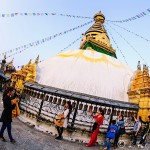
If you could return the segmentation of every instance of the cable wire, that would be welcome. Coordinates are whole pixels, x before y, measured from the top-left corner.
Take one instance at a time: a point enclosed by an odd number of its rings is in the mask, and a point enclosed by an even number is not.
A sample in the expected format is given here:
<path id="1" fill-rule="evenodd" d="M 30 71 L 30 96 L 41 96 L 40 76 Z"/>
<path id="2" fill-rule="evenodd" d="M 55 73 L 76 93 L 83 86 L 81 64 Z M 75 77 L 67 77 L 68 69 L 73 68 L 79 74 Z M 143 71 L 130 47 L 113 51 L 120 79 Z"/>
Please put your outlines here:
<path id="1" fill-rule="evenodd" d="M 128 65 L 127 61 L 125 57 L 125 56 L 122 51 L 118 46 L 118 45 L 113 36 L 109 29 L 107 27 L 107 30 L 111 37 L 117 48 L 119 50 L 123 57 L 127 65 Z M 106 29 L 106 26 L 105 27 Z"/>
<path id="2" fill-rule="evenodd" d="M 58 33 L 54 35 L 48 37 L 35 41 L 28 44 L 23 45 L 12 50 L 13 49 L 4 52 L 0 54 L 1 55 L 5 55 L 7 53 L 11 53 L 15 51 L 20 51 L 20 52 L 25 50 L 31 47 L 36 46 L 37 46 L 44 43 L 49 41 L 57 37 L 65 34 L 69 32 L 73 31 L 89 24 L 93 22 L 93 20 L 92 20 L 88 22 L 83 24 L 70 29 L 63 32 Z M 13 56 L 14 55 L 11 55 L 6 58 Z"/>
<path id="3" fill-rule="evenodd" d="M 69 44 L 67 44 L 69 45 L 64 48 L 59 51 L 61 52 L 58 52 L 58 54 L 70 47 L 74 44 L 81 39 L 81 36 L 79 37 L 75 40 Z M 44 59 L 40 61 L 38 62 L 40 63 L 44 61 Z M 18 66 L 18 68 L 24 66 L 22 65 L 20 66 Z"/>
<path id="4" fill-rule="evenodd" d="M 131 33 L 136 36 L 142 38 L 140 39 L 144 39 L 146 41 L 150 42 L 150 40 L 149 40 L 138 34 L 133 32 L 134 31 L 131 31 L 125 28 L 120 26 L 113 23 L 112 24 L 114 25 L 130 33 Z"/>
<path id="5" fill-rule="evenodd" d="M 136 52 L 139 56 L 147 65 L 148 66 L 149 66 L 147 62 L 145 60 L 140 54 L 128 41 L 117 31 L 115 30 L 117 29 L 115 29 L 110 25 L 108 23 L 108 26 L 116 32 L 127 44 Z"/>

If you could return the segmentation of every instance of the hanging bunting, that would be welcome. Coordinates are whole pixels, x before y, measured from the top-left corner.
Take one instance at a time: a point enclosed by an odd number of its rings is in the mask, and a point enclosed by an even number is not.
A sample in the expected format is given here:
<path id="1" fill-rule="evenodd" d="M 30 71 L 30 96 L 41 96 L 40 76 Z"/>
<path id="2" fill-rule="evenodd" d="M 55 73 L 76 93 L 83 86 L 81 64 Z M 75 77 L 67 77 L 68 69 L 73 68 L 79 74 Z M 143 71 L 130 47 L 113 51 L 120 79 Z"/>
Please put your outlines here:
<path id="1" fill-rule="evenodd" d="M 92 17 L 77 16 L 74 15 L 64 14 L 48 13 L 12 13 L 8 14 L 0 14 L 0 17 L 11 17 L 26 16 L 56 16 L 54 15 L 60 16 L 69 17 L 78 18 L 93 19 Z"/>
<path id="2" fill-rule="evenodd" d="M 117 48 L 120 52 L 122 56 L 124 59 L 124 60 L 128 66 L 128 64 L 127 61 L 125 57 L 125 56 L 122 51 L 119 47 L 112 34 L 108 28 L 107 28 L 105 24 L 105 27 L 110 35 L 112 39 L 112 40 L 115 44 Z"/>
<path id="3" fill-rule="evenodd" d="M 127 19 L 117 21 L 107 20 L 106 21 L 120 23 L 122 23 L 135 20 L 143 17 L 150 13 L 150 9 L 147 9 L 146 11 L 139 13 L 141 14 L 136 15 L 133 17 L 131 17 Z"/>
<path id="4" fill-rule="evenodd" d="M 48 13 L 47 12 L 45 13 L 16 13 L 4 14 L 0 14 L 0 17 L 10 17 L 25 16 L 56 16 L 54 15 L 67 17 L 78 18 L 93 19 L 93 17 L 76 16 L 75 15 L 65 14 Z M 127 19 L 114 21 L 112 20 L 107 20 L 105 21 L 113 22 L 122 23 L 135 20 L 143 17 L 149 14 L 150 13 L 150 9 L 148 9 L 134 16 Z"/>
<path id="5" fill-rule="evenodd" d="M 130 33 L 136 35 L 134 36 L 141 37 L 139 38 L 146 40 L 144 41 L 150 42 L 150 40 L 146 38 L 145 38 L 142 36 L 127 29 L 116 24 L 112 23 L 110 24 L 112 24 Z M 108 24 L 107 22 L 106 24 Z"/>
<path id="6" fill-rule="evenodd" d="M 63 51 L 69 48 L 70 47 L 82 38 L 81 36 L 75 40 L 69 44 L 69 45 L 58 52 L 58 54 Z M 9 56 L 8 57 L 14 56 L 15 55 L 19 53 L 15 53 Z M 19 66 L 17 67 L 20 68 L 23 66 L 23 65 Z M 41 61 L 38 62 L 40 63 L 45 60 L 41 60 Z M 25 49 L 21 51 L 20 52 L 20 53 L 24 51 Z"/>
<path id="7" fill-rule="evenodd" d="M 36 42 L 31 42 L 28 44 L 18 47 L 12 50 L 14 51 L 11 50 L 13 49 L 4 52 L 2 53 L 0 55 L 1 57 L 3 54 L 3 53 L 7 54 L 12 52 L 16 51 L 16 52 L 22 49 L 25 49 L 23 51 L 31 47 L 37 46 L 46 42 L 61 35 L 63 35 L 70 32 L 75 30 L 76 29 L 80 28 L 93 22 L 93 21 L 94 20 L 90 21 L 81 25 L 70 29 L 65 31 L 51 36 L 46 38 L 44 38 L 40 40 L 34 41 Z M 47 41 L 44 39 L 49 39 Z"/>
<path id="8" fill-rule="evenodd" d="M 134 50 L 139 57 L 143 60 L 145 64 L 147 64 L 148 67 L 149 65 L 148 64 L 138 51 L 134 48 L 135 47 L 131 45 L 119 32 L 109 24 L 107 25 L 113 30 L 126 42 L 132 49 L 133 50 Z"/>

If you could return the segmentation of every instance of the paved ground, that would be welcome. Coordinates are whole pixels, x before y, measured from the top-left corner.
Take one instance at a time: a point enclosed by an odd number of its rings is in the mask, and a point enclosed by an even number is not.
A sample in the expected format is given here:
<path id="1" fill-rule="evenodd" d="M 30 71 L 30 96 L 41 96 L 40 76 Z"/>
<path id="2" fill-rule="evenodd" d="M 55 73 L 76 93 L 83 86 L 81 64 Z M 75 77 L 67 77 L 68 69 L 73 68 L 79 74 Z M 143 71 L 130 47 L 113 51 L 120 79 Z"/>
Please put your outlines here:
<path id="1" fill-rule="evenodd" d="M 12 124 L 12 133 L 14 138 L 17 142 L 14 144 L 10 143 L 8 137 L 6 130 L 4 136 L 6 138 L 7 142 L 4 142 L 0 140 L 0 150 L 88 150 L 86 149 L 93 150 L 99 150 L 100 148 L 100 146 L 96 146 L 88 148 L 83 145 L 84 144 L 74 143 L 70 142 L 62 140 L 62 141 L 55 140 L 55 138 L 51 135 L 46 134 L 42 132 L 35 130 L 34 128 L 23 123 L 20 120 L 16 119 L 15 119 Z M 1 116 L 2 106 L 2 102 L 0 102 L 0 114 Z M 125 148 L 121 150 L 126 150 L 129 148 Z M 150 150 L 150 148 L 146 149 L 149 150 Z M 0 122 L 0 126 L 1 128 L 1 124 Z M 134 148 L 135 150 L 138 148 Z"/>

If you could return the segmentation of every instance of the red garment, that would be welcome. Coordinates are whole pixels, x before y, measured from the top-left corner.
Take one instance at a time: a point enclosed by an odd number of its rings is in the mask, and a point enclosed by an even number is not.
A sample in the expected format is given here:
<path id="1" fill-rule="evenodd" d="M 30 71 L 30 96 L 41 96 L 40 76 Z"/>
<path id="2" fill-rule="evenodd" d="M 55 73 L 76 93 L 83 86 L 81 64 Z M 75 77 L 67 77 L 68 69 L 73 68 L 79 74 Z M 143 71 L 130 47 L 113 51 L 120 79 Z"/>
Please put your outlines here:
<path id="1" fill-rule="evenodd" d="M 104 124 L 103 123 L 104 117 L 102 116 L 99 117 L 98 114 L 97 116 L 93 116 L 94 119 L 95 117 L 95 119 L 98 124 L 97 128 L 95 129 L 91 135 L 91 139 L 90 140 L 88 144 L 87 142 L 87 146 L 90 146 L 88 147 L 95 145 L 97 140 L 97 138 L 99 131 L 100 125 Z"/>

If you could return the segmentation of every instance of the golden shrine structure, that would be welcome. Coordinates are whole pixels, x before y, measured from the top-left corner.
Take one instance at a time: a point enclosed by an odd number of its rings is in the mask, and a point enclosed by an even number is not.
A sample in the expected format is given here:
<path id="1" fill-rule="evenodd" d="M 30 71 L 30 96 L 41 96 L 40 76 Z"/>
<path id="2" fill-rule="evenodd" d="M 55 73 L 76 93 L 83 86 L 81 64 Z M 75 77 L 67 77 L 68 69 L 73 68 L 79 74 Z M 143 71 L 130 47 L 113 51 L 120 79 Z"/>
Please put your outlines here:
<path id="1" fill-rule="evenodd" d="M 29 63 L 24 66 L 22 66 L 21 70 L 17 70 L 17 71 L 11 74 L 11 86 L 13 86 L 17 91 L 17 92 L 21 94 L 21 93 L 23 89 L 25 81 L 26 82 L 31 82 L 31 83 L 36 81 L 36 68 L 39 61 L 39 56 L 38 56 L 33 64 L 31 61 L 33 60 L 31 60 L 28 62 Z"/>
<path id="2" fill-rule="evenodd" d="M 6 59 L 6 55 L 4 55 L 4 58 L 0 64 L 0 91 L 1 91 L 7 87 L 10 83 L 10 78 L 12 73 L 16 71 L 15 67 L 13 65 L 13 59 L 9 62 L 7 64 Z"/>
<path id="3" fill-rule="evenodd" d="M 148 115 L 150 115 L 150 79 L 149 70 L 147 66 L 145 65 L 144 64 L 142 69 L 141 66 L 140 62 L 138 62 L 138 64 L 136 72 L 133 78 L 133 81 L 131 83 L 129 90 L 128 89 L 129 101 L 131 102 L 139 105 L 139 110 L 138 115 L 141 116 L 142 116 L 143 120 L 146 120 Z"/>

